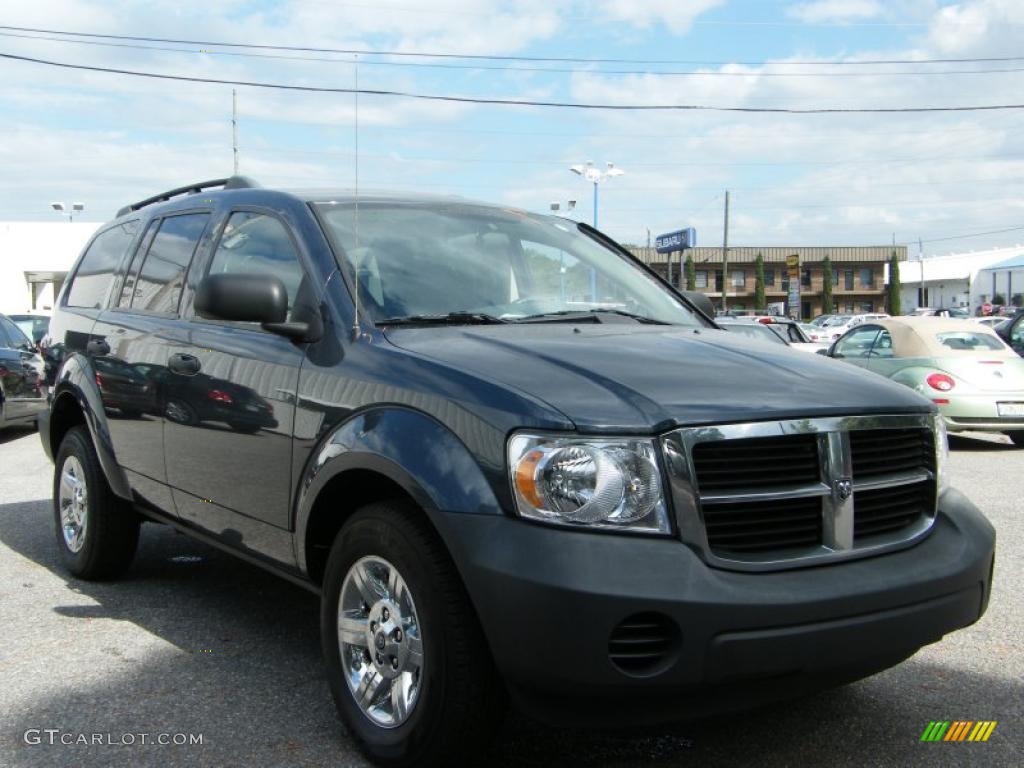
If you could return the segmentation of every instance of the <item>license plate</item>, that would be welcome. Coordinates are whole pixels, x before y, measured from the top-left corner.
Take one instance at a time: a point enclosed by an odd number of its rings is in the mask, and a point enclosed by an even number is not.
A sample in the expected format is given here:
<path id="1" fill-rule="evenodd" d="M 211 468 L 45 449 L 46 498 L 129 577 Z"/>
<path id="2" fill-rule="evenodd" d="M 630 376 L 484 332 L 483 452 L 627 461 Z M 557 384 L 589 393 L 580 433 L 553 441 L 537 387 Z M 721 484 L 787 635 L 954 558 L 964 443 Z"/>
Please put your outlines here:
<path id="1" fill-rule="evenodd" d="M 1001 402 L 997 403 L 998 415 L 1001 417 L 1024 417 L 1024 402 L 1005 403 Z"/>

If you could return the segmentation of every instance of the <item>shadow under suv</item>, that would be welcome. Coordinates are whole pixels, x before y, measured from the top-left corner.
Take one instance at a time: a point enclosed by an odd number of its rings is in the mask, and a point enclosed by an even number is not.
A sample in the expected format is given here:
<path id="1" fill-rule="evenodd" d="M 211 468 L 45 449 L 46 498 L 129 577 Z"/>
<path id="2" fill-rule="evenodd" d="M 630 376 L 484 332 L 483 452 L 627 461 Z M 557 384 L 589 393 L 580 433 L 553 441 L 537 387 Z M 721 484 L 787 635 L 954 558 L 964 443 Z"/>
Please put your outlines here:
<path id="1" fill-rule="evenodd" d="M 717 328 L 696 297 L 678 293 L 604 234 L 573 221 L 455 199 L 274 191 L 237 177 L 175 189 L 127 207 L 89 242 L 61 293 L 45 345 L 61 357 L 40 434 L 54 465 L 55 541 L 70 572 L 83 579 L 114 577 L 131 565 L 142 520 L 168 524 L 319 593 L 325 670 L 343 722 L 364 750 L 382 766 L 447 765 L 475 761 L 509 702 L 551 723 L 644 724 L 756 705 L 851 681 L 886 668 L 983 615 L 990 591 L 995 531 L 966 498 L 943 484 L 947 441 L 932 403 L 906 388 L 818 357 L 758 344 Z"/>

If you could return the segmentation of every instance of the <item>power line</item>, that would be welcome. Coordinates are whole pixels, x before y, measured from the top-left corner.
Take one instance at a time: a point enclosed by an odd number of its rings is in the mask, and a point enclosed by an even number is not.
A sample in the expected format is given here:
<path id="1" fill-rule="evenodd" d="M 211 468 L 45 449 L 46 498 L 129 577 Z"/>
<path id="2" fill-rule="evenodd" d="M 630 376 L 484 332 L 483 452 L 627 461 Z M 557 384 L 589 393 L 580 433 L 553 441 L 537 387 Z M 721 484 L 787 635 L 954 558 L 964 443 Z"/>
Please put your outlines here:
<path id="1" fill-rule="evenodd" d="M 783 72 L 707 70 L 667 71 L 644 69 L 600 69 L 469 64 L 410 61 L 363 61 L 364 65 L 403 68 L 567 74 L 581 73 L 594 75 L 680 77 L 773 78 L 836 78 L 903 77 L 1024 73 L 1024 67 L 1012 67 L 977 69 L 889 71 L 827 72 L 823 71 Z M 329 63 L 351 65 L 353 60 L 316 56 L 290 55 L 173 47 L 92 40 L 73 39 L 43 35 L 0 32 L 2 37 L 69 44 L 149 51 L 179 53 L 204 56 L 220 56 L 285 61 Z M 773 62 L 762 66 L 776 66 Z"/>
<path id="2" fill-rule="evenodd" d="M 184 82 L 241 86 L 312 93 L 360 94 L 401 98 L 425 101 L 507 106 L 523 106 L 566 109 L 647 112 L 657 111 L 798 114 L 889 114 L 1000 111 L 1024 109 L 1024 103 L 1016 104 L 910 107 L 835 108 L 748 107 L 689 104 L 619 104 L 551 101 L 490 97 L 477 97 L 430 94 L 384 89 L 364 89 L 298 85 L 229 79 L 176 75 L 54 61 L 0 52 L 1 58 L 61 68 Z"/>
<path id="3" fill-rule="evenodd" d="M 986 63 L 1024 61 L 1024 56 L 1000 57 L 901 59 L 866 59 L 835 61 L 753 61 L 739 62 L 673 59 L 558 57 L 472 54 L 441 52 L 417 52 L 390 50 L 378 50 L 243 43 L 126 35 L 118 35 L 5 25 L 0 25 L 0 29 L 18 32 L 28 32 L 103 39 L 190 45 L 206 47 L 239 48 L 316 53 L 329 53 L 368 56 L 381 56 L 477 60 L 603 64 L 686 65 L 721 66 L 732 64 L 747 66 L 778 66 L 817 65 L 832 66 L 945 64 L 960 63 Z"/>
<path id="4" fill-rule="evenodd" d="M 992 230 L 983 232 L 979 232 L 936 238 L 911 241 L 903 244 L 908 245 L 919 242 L 922 243 L 930 243 L 943 242 L 953 240 L 964 239 L 989 235 L 1000 234 L 1016 231 L 1020 231 L 1024 230 L 1024 226 L 1018 226 L 1002 229 Z"/>

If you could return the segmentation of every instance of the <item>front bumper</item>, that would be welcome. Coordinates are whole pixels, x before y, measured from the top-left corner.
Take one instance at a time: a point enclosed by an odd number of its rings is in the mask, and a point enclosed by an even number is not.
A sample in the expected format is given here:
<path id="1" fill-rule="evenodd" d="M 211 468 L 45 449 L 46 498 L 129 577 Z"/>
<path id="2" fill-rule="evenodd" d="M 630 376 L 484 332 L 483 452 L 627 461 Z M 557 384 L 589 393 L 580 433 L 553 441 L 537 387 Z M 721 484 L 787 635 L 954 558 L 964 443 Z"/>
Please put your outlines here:
<path id="1" fill-rule="evenodd" d="M 957 491 L 945 493 L 936 523 L 927 538 L 909 549 L 854 561 L 766 573 L 742 573 L 710 568 L 680 540 L 566 531 L 490 515 L 436 515 L 436 522 L 460 570 L 498 666 L 517 702 L 533 714 L 552 722 L 643 724 L 747 707 L 851 681 L 892 666 L 947 633 L 977 621 L 987 606 L 994 553 L 994 529 L 974 506 Z M 679 628 L 679 642 L 661 667 L 643 675 L 624 674 L 609 658 L 609 637 L 620 622 L 639 613 L 660 615 Z"/>

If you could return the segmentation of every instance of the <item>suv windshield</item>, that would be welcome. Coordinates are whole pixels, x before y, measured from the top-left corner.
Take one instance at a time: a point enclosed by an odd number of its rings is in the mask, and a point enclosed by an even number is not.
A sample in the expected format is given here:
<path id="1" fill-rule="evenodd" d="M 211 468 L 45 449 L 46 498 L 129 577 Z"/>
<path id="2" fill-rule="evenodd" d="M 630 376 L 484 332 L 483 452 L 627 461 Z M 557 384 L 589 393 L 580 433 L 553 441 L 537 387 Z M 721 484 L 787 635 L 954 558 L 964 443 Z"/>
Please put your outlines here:
<path id="1" fill-rule="evenodd" d="M 352 203 L 324 203 L 314 204 L 348 267 L 358 275 L 359 300 L 376 322 L 458 318 L 462 323 L 573 318 L 582 314 L 628 322 L 630 318 L 679 325 L 703 325 L 694 313 L 653 278 L 623 256 L 582 232 L 573 222 L 517 211 L 465 204 L 370 202 L 359 203 L 358 216 Z"/>

